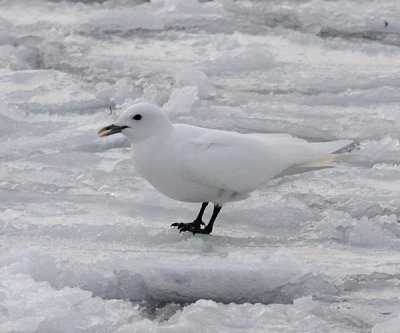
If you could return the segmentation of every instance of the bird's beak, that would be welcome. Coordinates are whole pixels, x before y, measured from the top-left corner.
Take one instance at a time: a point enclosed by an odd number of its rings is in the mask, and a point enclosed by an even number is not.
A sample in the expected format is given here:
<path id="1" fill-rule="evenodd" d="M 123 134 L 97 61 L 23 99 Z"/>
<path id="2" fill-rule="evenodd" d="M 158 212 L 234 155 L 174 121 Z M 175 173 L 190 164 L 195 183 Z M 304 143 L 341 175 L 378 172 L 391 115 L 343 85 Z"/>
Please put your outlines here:
<path id="1" fill-rule="evenodd" d="M 112 124 L 110 125 L 105 127 L 99 130 L 97 133 L 100 137 L 108 136 L 114 134 L 119 133 L 124 129 L 130 127 L 128 126 L 119 126 Z"/>

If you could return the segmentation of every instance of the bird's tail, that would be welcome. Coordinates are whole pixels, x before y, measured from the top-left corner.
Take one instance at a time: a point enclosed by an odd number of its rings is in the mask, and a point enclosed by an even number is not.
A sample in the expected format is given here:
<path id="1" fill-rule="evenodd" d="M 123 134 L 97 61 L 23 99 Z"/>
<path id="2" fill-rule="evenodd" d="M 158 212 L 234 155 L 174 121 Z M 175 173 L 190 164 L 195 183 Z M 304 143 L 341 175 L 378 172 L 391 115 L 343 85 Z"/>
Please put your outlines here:
<path id="1" fill-rule="evenodd" d="M 289 175 L 299 174 L 311 171 L 324 169 L 328 168 L 332 168 L 336 166 L 336 162 L 343 161 L 355 155 L 352 153 L 345 153 L 341 154 L 331 154 L 303 163 L 295 165 L 285 170 L 274 178 L 278 178 Z"/>
<path id="2" fill-rule="evenodd" d="M 336 166 L 334 162 L 347 159 L 351 154 L 334 154 L 322 157 L 313 160 L 305 163 L 297 164 L 283 171 L 278 175 L 273 178 L 279 178 L 285 176 L 294 175 L 311 171 L 325 169 L 333 168 Z"/>
<path id="3" fill-rule="evenodd" d="M 304 163 L 297 165 L 300 166 L 304 166 L 304 167 L 313 165 L 326 164 L 324 165 L 337 161 L 342 161 L 347 159 L 353 155 L 354 154 L 349 153 L 346 153 L 342 154 L 330 154 Z"/>

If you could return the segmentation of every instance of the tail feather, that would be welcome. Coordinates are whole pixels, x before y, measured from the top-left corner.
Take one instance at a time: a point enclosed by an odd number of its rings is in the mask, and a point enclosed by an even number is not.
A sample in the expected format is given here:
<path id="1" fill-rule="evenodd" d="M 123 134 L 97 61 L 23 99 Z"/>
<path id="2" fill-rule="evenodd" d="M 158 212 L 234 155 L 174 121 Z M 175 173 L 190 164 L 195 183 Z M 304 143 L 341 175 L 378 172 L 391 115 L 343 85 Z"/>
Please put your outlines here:
<path id="1" fill-rule="evenodd" d="M 324 149 L 324 151 L 328 151 L 328 155 L 322 156 L 303 163 L 297 164 L 286 169 L 275 177 L 273 178 L 278 178 L 289 175 L 305 173 L 311 171 L 324 169 L 328 168 L 332 168 L 336 166 L 333 162 L 344 160 L 348 158 L 353 155 L 348 153 L 338 154 L 331 154 L 347 147 L 354 142 L 350 140 L 339 140 L 326 143 L 314 143 Z"/>
<path id="2" fill-rule="evenodd" d="M 334 168 L 336 166 L 330 165 L 321 166 L 323 165 L 319 166 L 308 166 L 304 167 L 300 166 L 293 166 L 289 168 L 286 169 L 276 176 L 275 175 L 274 179 L 279 178 L 290 175 L 306 173 L 307 172 L 324 169 L 330 168 Z"/>
<path id="3" fill-rule="evenodd" d="M 301 166 L 309 166 L 313 165 L 330 163 L 332 162 L 344 160 L 353 155 L 351 154 L 332 154 L 325 156 L 324 156 L 298 165 Z"/>
<path id="4" fill-rule="evenodd" d="M 320 156 L 316 156 L 316 159 L 320 157 L 321 156 L 326 156 L 333 153 L 337 152 L 349 146 L 354 142 L 350 140 L 335 140 L 337 141 L 324 142 L 312 143 L 310 144 L 314 146 L 315 153 L 316 153 Z"/>

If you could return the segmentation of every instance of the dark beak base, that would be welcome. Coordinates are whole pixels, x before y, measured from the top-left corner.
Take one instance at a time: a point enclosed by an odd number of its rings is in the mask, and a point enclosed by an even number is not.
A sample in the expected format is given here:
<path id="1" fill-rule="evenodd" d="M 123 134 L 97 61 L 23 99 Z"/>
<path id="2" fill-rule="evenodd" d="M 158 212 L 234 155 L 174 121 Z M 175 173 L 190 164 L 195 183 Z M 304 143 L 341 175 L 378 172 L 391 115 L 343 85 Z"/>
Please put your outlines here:
<path id="1" fill-rule="evenodd" d="M 117 126 L 113 124 L 112 124 L 101 129 L 97 132 L 98 136 L 103 137 L 118 133 L 119 133 L 124 129 L 130 127 L 128 126 Z"/>

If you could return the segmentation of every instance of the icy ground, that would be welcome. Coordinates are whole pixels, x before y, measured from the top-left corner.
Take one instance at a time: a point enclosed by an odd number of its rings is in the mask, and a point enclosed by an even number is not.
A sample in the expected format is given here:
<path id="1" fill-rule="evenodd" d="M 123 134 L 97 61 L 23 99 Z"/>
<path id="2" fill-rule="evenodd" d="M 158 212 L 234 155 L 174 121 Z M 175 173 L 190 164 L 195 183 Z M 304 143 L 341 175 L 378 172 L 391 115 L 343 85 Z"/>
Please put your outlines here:
<path id="1" fill-rule="evenodd" d="M 352 0 L 230 1 L 163 0 L 56 1 L 3 0 L 0 5 L 0 332 L 397 332 L 400 325 L 400 174 L 400 2 L 395 0 L 370 1 Z M 181 234 L 169 227 L 172 222 L 190 221 L 196 215 L 200 205 L 181 203 L 163 197 L 138 176 L 132 166 L 127 140 L 120 134 L 102 140 L 95 135 L 98 129 L 114 121 L 108 106 L 124 106 L 140 100 L 156 102 L 169 112 L 172 121 L 243 132 L 286 132 L 310 140 L 354 139 L 353 156 L 335 168 L 277 179 L 254 193 L 248 200 L 224 206 L 212 236 Z"/>

